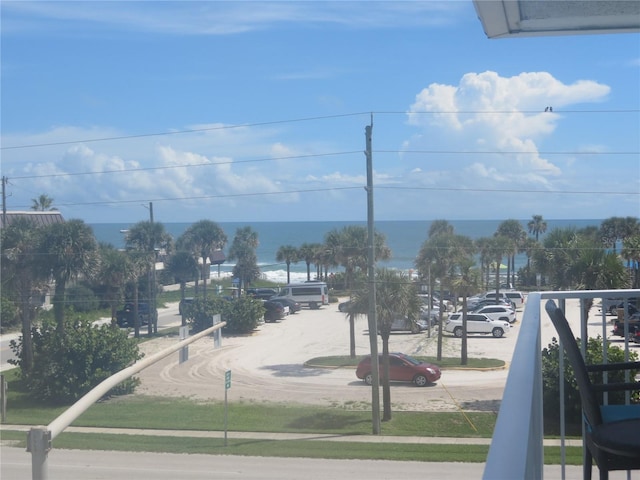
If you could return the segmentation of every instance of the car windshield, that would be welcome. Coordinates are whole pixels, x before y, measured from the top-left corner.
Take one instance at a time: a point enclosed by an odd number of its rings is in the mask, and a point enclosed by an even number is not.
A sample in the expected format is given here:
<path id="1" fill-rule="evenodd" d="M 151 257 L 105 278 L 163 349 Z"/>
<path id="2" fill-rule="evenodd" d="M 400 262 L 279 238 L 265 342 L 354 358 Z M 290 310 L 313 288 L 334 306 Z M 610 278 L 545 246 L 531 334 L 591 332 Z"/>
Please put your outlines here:
<path id="1" fill-rule="evenodd" d="M 407 361 L 415 365 L 418 365 L 422 363 L 422 362 L 419 361 L 412 357 L 407 355 L 403 355 L 402 358 Z"/>

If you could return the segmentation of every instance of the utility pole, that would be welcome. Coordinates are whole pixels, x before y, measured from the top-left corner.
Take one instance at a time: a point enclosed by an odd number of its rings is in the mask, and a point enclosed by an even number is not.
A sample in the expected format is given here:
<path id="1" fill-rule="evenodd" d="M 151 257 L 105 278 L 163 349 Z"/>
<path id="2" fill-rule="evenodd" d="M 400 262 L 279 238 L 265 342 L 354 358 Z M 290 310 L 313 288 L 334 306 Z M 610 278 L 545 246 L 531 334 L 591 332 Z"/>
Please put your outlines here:
<path id="1" fill-rule="evenodd" d="M 7 182 L 7 178 L 4 176 L 2 176 L 2 226 L 6 228 L 6 189 L 5 187 Z"/>
<path id="2" fill-rule="evenodd" d="M 149 332 L 157 333 L 157 291 L 156 284 L 157 280 L 156 275 L 156 268 L 157 258 L 155 246 L 154 227 L 154 222 L 153 203 L 149 201 L 149 209 L 151 232 L 151 250 L 152 266 L 150 274 L 150 313 L 150 320 Z"/>
<path id="3" fill-rule="evenodd" d="M 368 312 L 368 323 L 371 354 L 372 378 L 372 431 L 374 435 L 380 434 L 380 410 L 379 387 L 379 364 L 377 338 L 378 334 L 376 310 L 375 256 L 374 243 L 374 218 L 373 185 L 372 148 L 372 138 L 373 118 L 371 115 L 371 121 L 370 125 L 365 127 L 366 147 L 365 151 L 367 170 L 367 196 L 368 252 L 368 281 L 369 285 L 368 298 L 369 307 Z"/>

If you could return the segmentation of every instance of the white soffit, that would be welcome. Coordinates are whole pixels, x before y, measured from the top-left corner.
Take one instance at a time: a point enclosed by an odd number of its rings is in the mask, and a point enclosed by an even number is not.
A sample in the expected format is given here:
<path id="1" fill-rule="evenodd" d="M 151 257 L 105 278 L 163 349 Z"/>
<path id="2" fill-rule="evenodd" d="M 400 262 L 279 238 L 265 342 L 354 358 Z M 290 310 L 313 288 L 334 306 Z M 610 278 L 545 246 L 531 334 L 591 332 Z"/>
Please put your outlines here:
<path id="1" fill-rule="evenodd" d="M 640 0 L 472 0 L 486 34 L 490 38 L 499 38 L 582 34 L 640 32 Z"/>

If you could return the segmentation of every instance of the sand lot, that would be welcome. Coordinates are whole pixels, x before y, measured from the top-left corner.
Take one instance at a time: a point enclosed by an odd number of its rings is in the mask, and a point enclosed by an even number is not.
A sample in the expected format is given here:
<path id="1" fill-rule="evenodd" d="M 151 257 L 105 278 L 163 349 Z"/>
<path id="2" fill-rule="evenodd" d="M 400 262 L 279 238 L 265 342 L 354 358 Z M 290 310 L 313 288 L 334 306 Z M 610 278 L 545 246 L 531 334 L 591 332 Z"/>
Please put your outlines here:
<path id="1" fill-rule="evenodd" d="M 262 402 L 280 402 L 335 406 L 358 409 L 371 405 L 371 388 L 356 378 L 354 368 L 333 369 L 305 367 L 304 363 L 313 358 L 330 355 L 349 355 L 349 322 L 335 303 L 317 310 L 304 309 L 277 323 L 261 325 L 252 335 L 224 337 L 221 348 L 214 350 L 212 338 L 203 339 L 189 346 L 189 362 L 179 365 L 177 353 L 140 373 L 141 383 L 137 394 L 187 397 L 194 399 L 223 401 L 225 393 L 225 372 L 231 370 L 231 387 L 227 392 L 229 401 Z M 393 384 L 390 392 L 394 410 L 456 411 L 460 408 L 471 411 L 498 411 L 508 372 L 508 368 L 490 371 L 444 370 L 441 378 L 436 384 L 422 388 L 409 384 Z M 488 336 L 470 336 L 468 342 L 469 356 L 511 360 L 521 324 L 522 311 L 517 311 L 518 320 L 505 337 L 498 339 Z M 427 334 L 392 333 L 389 350 L 415 355 L 436 355 L 437 337 L 435 331 L 430 339 Z M 361 356 L 370 352 L 366 317 L 356 319 L 356 353 Z M 459 357 L 461 340 L 445 334 L 443 344 L 443 356 Z M 174 337 L 145 342 L 141 348 L 148 353 L 156 352 L 178 341 Z M 543 313 L 542 347 L 549 343 L 556 332 L 548 319 Z M 567 315 L 575 332 L 579 332 L 577 325 L 578 313 L 577 302 L 567 302 Z M 597 307 L 593 307 L 589 322 L 594 336 L 601 332 Z"/>

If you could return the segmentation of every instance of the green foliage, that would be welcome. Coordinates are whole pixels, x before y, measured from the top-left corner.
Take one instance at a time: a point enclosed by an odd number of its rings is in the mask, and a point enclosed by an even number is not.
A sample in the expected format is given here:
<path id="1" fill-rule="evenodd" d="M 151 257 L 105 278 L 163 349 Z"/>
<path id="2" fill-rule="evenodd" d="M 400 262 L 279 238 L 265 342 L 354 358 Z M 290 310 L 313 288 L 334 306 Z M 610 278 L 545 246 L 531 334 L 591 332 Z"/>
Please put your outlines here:
<path id="1" fill-rule="evenodd" d="M 260 323 L 264 315 L 265 310 L 261 301 L 245 296 L 228 302 L 227 309 L 222 319 L 227 322 L 226 331 L 234 333 L 248 333 L 254 330 Z"/>
<path id="2" fill-rule="evenodd" d="M 78 318 L 66 319 L 64 333 L 57 329 L 55 322 L 45 321 L 40 328 L 33 328 L 31 332 L 33 341 L 34 357 L 32 370 L 28 373 L 21 369 L 21 378 L 33 399 L 53 404 L 66 404 L 77 400 L 108 377 L 132 364 L 142 357 L 135 340 L 129 339 L 127 333 L 112 325 L 93 326 L 90 320 Z M 140 381 L 136 379 L 129 379 L 108 393 L 114 395 L 132 392 Z M 22 337 L 17 341 L 11 341 L 11 347 L 18 359 L 10 362 L 22 367 Z"/>
<path id="3" fill-rule="evenodd" d="M 8 329 L 14 328 L 20 324 L 20 319 L 18 315 L 18 311 L 14 303 L 3 295 L 0 299 L 0 316 L 1 320 L 0 327 L 0 332 L 4 332 Z"/>
<path id="4" fill-rule="evenodd" d="M 83 285 L 75 285 L 66 289 L 66 304 L 72 307 L 77 312 L 88 312 L 96 310 L 99 308 L 99 300 L 91 289 Z"/>
<path id="5" fill-rule="evenodd" d="M 205 300 L 198 298 L 186 308 L 185 315 L 194 332 L 199 332 L 213 326 L 212 319 L 213 315 L 220 314 L 223 321 L 228 322 L 224 330 L 231 333 L 248 333 L 252 331 L 257 327 L 264 315 L 265 311 L 261 301 L 256 300 L 249 297 L 242 297 L 232 300 L 228 300 L 222 297 L 212 297 Z"/>
<path id="6" fill-rule="evenodd" d="M 546 422 L 551 425 L 557 425 L 559 421 L 559 391 L 560 381 L 559 376 L 560 372 L 559 365 L 559 343 L 554 337 L 552 343 L 542 351 L 542 360 L 544 415 Z M 580 399 L 572 369 L 566 355 L 564 359 L 565 381 L 565 416 L 568 424 L 579 425 L 581 420 L 581 408 Z M 595 338 L 588 338 L 585 361 L 588 364 L 603 364 L 603 339 L 599 336 Z M 607 358 L 609 363 L 624 362 L 624 350 L 607 342 Z M 623 404 L 625 400 L 625 392 L 609 392 L 608 399 L 609 404 Z M 624 372 L 608 372 L 608 383 L 624 382 Z M 601 374 L 591 373 L 591 380 L 594 384 L 603 383 Z M 638 356 L 636 352 L 630 352 L 629 361 L 637 360 Z M 638 372 L 630 371 L 630 378 L 634 378 Z"/>

